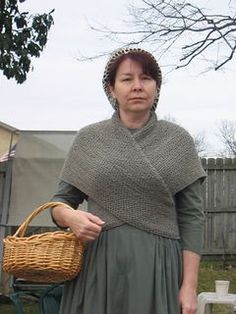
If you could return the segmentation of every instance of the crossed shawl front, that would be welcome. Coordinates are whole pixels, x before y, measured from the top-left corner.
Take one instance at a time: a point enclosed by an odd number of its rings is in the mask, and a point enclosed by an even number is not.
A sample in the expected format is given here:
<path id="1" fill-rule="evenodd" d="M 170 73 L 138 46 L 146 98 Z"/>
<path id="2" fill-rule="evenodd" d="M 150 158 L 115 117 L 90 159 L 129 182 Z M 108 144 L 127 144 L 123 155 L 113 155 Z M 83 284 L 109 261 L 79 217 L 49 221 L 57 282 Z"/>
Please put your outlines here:
<path id="1" fill-rule="evenodd" d="M 199 178 L 206 176 L 196 152 L 192 138 L 184 129 L 172 123 L 162 120 L 158 120 L 154 112 L 145 126 L 133 133 L 122 124 L 116 112 L 111 119 L 90 125 L 80 130 L 77 135 L 66 160 L 61 175 L 61 179 L 75 186 L 89 196 L 87 201 L 91 200 L 103 211 L 103 217 L 108 225 L 110 217 L 116 217 L 118 221 L 124 222 L 146 231 L 172 238 L 179 238 L 179 234 L 174 197 L 176 193 L 189 185 Z M 104 216 L 107 211 L 107 217 Z"/>

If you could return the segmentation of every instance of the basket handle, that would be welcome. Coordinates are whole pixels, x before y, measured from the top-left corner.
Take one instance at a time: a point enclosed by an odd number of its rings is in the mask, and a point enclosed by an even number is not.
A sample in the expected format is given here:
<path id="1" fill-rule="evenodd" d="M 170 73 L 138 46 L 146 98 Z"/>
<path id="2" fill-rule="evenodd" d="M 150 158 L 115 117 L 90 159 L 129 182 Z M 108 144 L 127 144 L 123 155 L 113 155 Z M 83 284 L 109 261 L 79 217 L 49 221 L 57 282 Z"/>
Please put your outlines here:
<path id="1" fill-rule="evenodd" d="M 48 202 L 44 204 L 35 209 L 30 215 L 26 217 L 25 221 L 21 224 L 14 235 L 15 237 L 19 236 L 20 237 L 24 236 L 26 231 L 29 224 L 38 214 L 46 209 L 55 207 L 61 205 L 65 206 L 73 210 L 75 210 L 67 204 L 66 204 L 62 202 Z"/>

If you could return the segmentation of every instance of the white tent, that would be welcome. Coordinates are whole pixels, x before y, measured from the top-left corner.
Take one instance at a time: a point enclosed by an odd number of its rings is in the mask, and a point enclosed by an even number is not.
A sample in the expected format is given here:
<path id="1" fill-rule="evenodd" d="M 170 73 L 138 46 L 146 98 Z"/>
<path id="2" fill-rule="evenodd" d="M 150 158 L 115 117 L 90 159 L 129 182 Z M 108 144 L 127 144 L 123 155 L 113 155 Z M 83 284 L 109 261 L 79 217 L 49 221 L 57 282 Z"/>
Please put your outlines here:
<path id="1" fill-rule="evenodd" d="M 11 189 L 7 225 L 19 225 L 32 210 L 42 204 L 50 200 L 57 188 L 58 178 L 65 158 L 75 136 L 75 132 L 55 131 L 25 131 L 20 133 L 19 139 L 17 144 L 16 153 L 13 160 L 12 171 Z M 32 221 L 32 225 L 43 226 L 51 226 L 51 220 L 46 214 L 42 214 Z"/>

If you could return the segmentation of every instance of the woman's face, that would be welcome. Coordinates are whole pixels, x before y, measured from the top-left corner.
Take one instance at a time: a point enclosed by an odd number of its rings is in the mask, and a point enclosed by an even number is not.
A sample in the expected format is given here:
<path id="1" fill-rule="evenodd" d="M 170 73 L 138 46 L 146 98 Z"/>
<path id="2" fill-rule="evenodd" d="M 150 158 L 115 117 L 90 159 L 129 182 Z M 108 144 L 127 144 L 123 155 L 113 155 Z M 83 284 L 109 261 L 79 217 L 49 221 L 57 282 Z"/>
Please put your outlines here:
<path id="1" fill-rule="evenodd" d="M 119 66 L 116 73 L 115 81 L 114 86 L 109 86 L 113 97 L 117 100 L 119 107 L 119 111 L 124 114 L 135 113 L 146 113 L 151 110 L 156 94 L 156 82 L 150 75 L 144 74 L 141 65 L 137 62 L 133 60 L 128 58 L 123 61 Z"/>

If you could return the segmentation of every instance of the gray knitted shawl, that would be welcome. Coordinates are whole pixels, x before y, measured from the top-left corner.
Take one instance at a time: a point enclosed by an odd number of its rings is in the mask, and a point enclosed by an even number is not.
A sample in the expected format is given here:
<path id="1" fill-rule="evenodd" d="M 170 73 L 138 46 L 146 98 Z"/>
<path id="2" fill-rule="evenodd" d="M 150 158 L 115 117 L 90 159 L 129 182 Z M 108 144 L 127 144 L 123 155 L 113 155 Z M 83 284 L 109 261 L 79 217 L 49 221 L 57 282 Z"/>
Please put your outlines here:
<path id="1" fill-rule="evenodd" d="M 206 176 L 196 152 L 192 138 L 183 128 L 172 123 L 162 120 L 158 121 L 155 113 L 153 112 L 147 124 L 142 128 L 132 132 L 121 123 L 118 114 L 114 113 L 111 119 L 90 125 L 80 130 L 71 148 L 61 173 L 61 179 L 73 185 L 88 195 L 91 212 L 98 215 L 106 221 L 108 228 L 125 222 L 143 230 L 166 237 L 179 238 L 179 234 L 174 196 L 178 192 L 200 178 Z"/>

